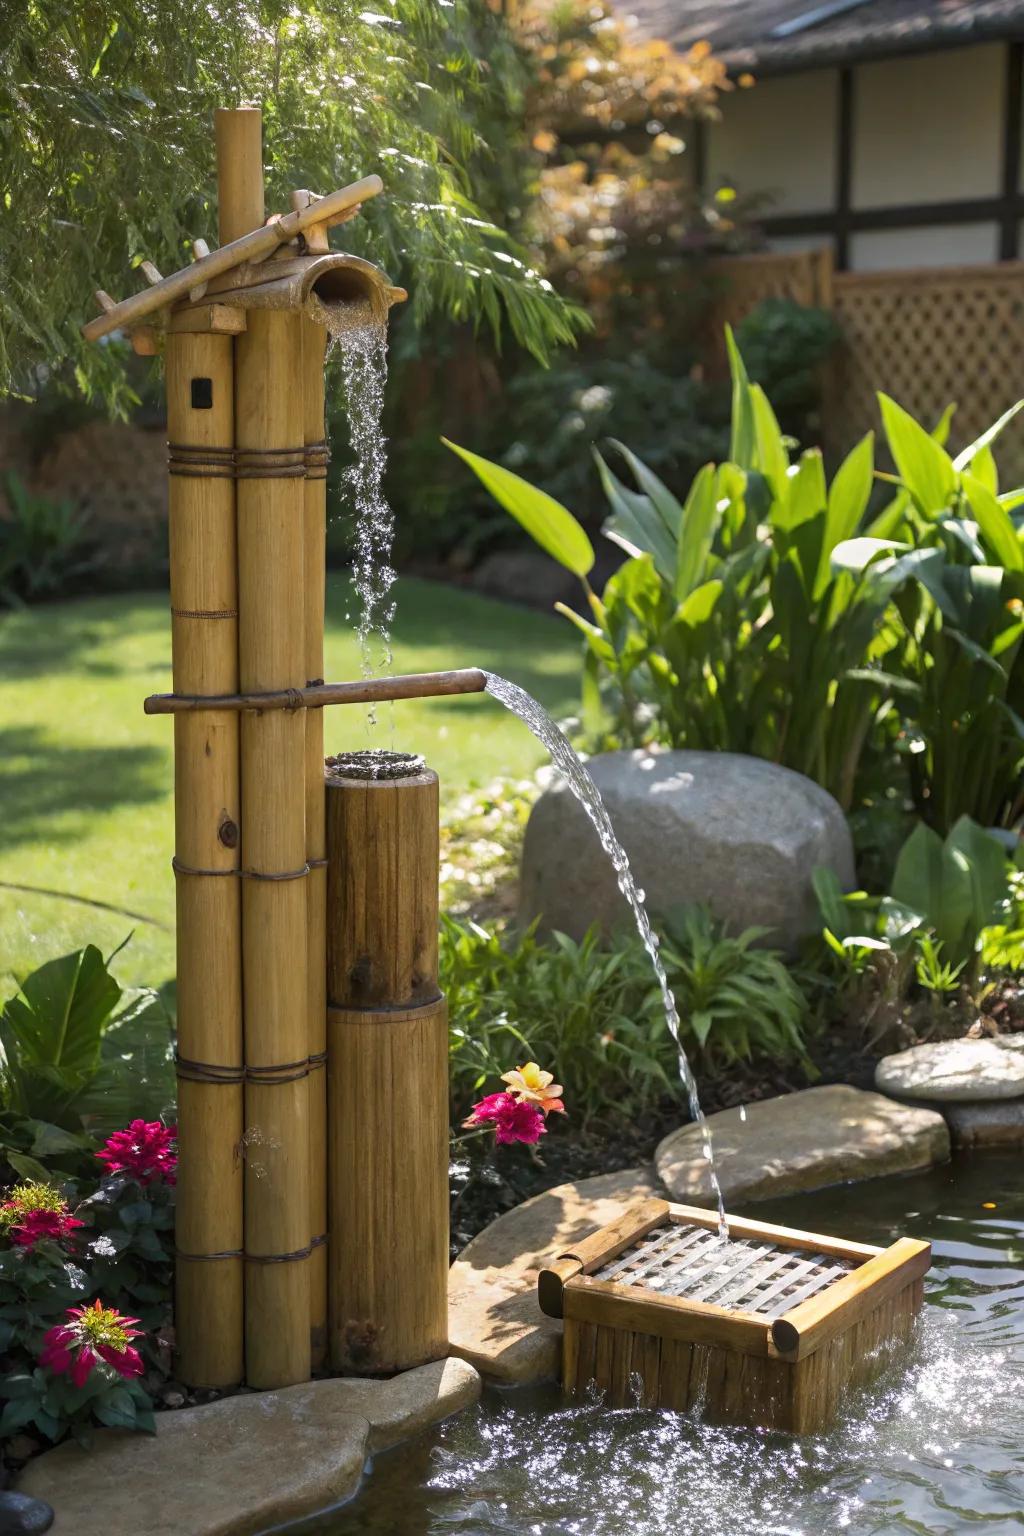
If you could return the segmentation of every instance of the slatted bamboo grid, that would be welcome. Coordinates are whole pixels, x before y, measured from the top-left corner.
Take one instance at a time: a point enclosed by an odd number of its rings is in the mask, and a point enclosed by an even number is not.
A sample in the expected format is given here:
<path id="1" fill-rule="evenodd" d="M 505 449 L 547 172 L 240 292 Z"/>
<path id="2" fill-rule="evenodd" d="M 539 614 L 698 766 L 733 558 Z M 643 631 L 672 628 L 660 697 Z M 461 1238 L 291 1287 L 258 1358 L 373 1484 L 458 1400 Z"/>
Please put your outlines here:
<path id="1" fill-rule="evenodd" d="M 763 1223 L 730 1219 L 730 1239 L 722 1243 L 712 1213 L 655 1199 L 641 1203 L 555 1261 L 538 1279 L 539 1300 L 546 1313 L 563 1318 L 562 1382 L 568 1392 L 584 1392 L 596 1386 L 611 1406 L 637 1404 L 685 1410 L 699 1404 L 714 1420 L 813 1434 L 827 1428 L 851 1390 L 875 1372 L 884 1345 L 906 1339 L 923 1299 L 923 1278 L 930 1260 L 930 1245 L 903 1238 L 885 1250 Z"/>
<path id="2" fill-rule="evenodd" d="M 843 337 L 823 379 L 824 447 L 834 455 L 845 453 L 866 431 L 880 427 L 876 392 L 883 389 L 925 424 L 933 425 L 951 402 L 957 405 L 949 441 L 954 451 L 972 441 L 1024 393 L 1024 262 L 873 272 L 833 272 L 831 251 L 824 249 L 721 259 L 707 264 L 714 285 L 705 348 L 710 371 L 722 375 L 726 362 L 720 334 L 726 321 L 734 326 L 762 300 L 780 296 L 834 311 Z M 999 444 L 999 458 L 1007 485 L 1024 482 L 1024 427 L 1011 425 Z"/>

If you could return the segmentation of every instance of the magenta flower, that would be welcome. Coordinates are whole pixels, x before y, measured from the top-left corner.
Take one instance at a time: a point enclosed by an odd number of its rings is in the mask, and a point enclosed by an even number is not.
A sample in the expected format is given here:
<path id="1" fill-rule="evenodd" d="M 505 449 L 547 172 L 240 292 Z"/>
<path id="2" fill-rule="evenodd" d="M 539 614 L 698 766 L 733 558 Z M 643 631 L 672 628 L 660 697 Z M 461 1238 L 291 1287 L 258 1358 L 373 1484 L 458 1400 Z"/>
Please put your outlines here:
<path id="1" fill-rule="evenodd" d="M 146 1186 L 160 1179 L 169 1184 L 175 1184 L 177 1158 L 172 1148 L 176 1135 L 176 1127 L 167 1128 L 160 1123 L 135 1119 L 125 1129 L 114 1133 L 109 1137 L 103 1149 L 96 1154 L 97 1159 L 107 1164 L 108 1173 L 127 1173 Z"/>
<path id="2" fill-rule="evenodd" d="M 15 1245 L 31 1250 L 39 1240 L 47 1239 L 59 1242 L 69 1239 L 74 1230 L 86 1224 L 66 1211 L 33 1210 L 25 1213 L 11 1229 L 11 1238 Z"/>
<path id="3" fill-rule="evenodd" d="M 68 1205 L 59 1189 L 52 1185 L 32 1181 L 22 1183 L 14 1187 L 0 1207 L 0 1230 L 7 1232 L 15 1245 L 31 1251 L 40 1240 L 67 1241 L 75 1229 L 85 1224 L 71 1214 Z"/>
<path id="4" fill-rule="evenodd" d="M 534 1104 L 519 1101 L 510 1093 L 502 1092 L 489 1095 L 473 1106 L 471 1114 L 463 1124 L 466 1129 L 480 1128 L 490 1124 L 494 1126 L 496 1144 L 520 1143 L 535 1144 L 546 1131 L 543 1112 Z"/>
<path id="5" fill-rule="evenodd" d="M 93 1305 L 68 1309 L 67 1316 L 73 1321 L 51 1328 L 44 1336 L 38 1364 L 54 1373 L 68 1375 L 76 1388 L 84 1386 L 95 1366 L 105 1363 L 125 1379 L 141 1375 L 144 1368 L 141 1355 L 128 1341 L 140 1335 L 141 1330 L 132 1326 L 140 1320 L 119 1314 L 114 1308 L 104 1308 L 98 1297 Z"/>

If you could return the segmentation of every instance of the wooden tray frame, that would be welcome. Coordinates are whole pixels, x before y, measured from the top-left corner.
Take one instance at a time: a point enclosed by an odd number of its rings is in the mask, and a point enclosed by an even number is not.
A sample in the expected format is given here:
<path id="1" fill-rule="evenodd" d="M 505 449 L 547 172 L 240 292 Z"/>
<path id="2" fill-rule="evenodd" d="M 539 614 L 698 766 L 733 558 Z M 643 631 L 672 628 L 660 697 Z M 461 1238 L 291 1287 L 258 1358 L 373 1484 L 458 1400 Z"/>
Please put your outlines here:
<path id="1" fill-rule="evenodd" d="M 538 1300 L 546 1315 L 563 1318 L 562 1380 L 566 1390 L 578 1393 L 594 1381 L 612 1407 L 635 1402 L 638 1377 L 640 1406 L 686 1409 L 702 1402 L 710 1417 L 803 1434 L 821 1431 L 833 1420 L 846 1394 L 870 1376 L 877 1367 L 882 1344 L 907 1338 L 923 1301 L 923 1280 L 931 1261 L 931 1244 L 904 1237 L 884 1249 L 754 1220 L 729 1216 L 730 1235 L 845 1258 L 856 1267 L 773 1321 L 760 1314 L 660 1294 L 614 1280 L 598 1280 L 594 1274 L 665 1221 L 715 1229 L 716 1213 L 652 1198 L 629 1208 L 621 1217 L 557 1257 L 538 1277 Z"/>

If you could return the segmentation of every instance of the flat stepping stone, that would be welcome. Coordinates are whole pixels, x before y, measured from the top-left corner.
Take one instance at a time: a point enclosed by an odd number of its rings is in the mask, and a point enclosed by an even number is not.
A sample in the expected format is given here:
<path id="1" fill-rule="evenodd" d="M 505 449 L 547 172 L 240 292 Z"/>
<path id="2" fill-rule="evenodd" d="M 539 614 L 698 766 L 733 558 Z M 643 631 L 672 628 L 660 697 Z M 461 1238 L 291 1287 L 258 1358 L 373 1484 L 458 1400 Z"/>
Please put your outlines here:
<path id="1" fill-rule="evenodd" d="M 449 1335 L 452 1351 L 491 1379 L 507 1384 L 525 1384 L 552 1378 L 559 1370 L 562 1325 L 540 1312 L 536 1294 L 537 1274 L 548 1262 L 581 1238 L 617 1218 L 629 1205 L 659 1192 L 650 1168 L 640 1167 L 561 1185 L 534 1197 L 494 1221 L 466 1246 L 449 1273 Z"/>
<path id="2" fill-rule="evenodd" d="M 717 1170 L 727 1205 L 924 1168 L 950 1157 L 949 1131 L 941 1114 L 844 1085 L 827 1085 L 758 1102 L 708 1116 Z M 665 1137 L 655 1153 L 655 1168 L 671 1197 L 683 1203 L 711 1205 L 715 1202 L 699 1129 L 691 1123 Z"/>
<path id="3" fill-rule="evenodd" d="M 982 1147 L 1007 1147 L 1024 1146 L 1024 1098 L 1015 1100 L 998 1100 L 985 1103 L 948 1103 L 943 1105 L 943 1112 L 949 1126 L 954 1145 L 966 1149 Z"/>
<path id="4" fill-rule="evenodd" d="M 350 1497 L 359 1485 L 368 1453 L 392 1445 L 475 1401 L 481 1392 L 478 1373 L 461 1360 L 450 1359 L 424 1366 L 387 1381 L 336 1379 L 312 1382 L 274 1392 L 244 1393 L 197 1408 L 158 1414 L 156 1436 L 101 1429 L 89 1451 L 67 1442 L 30 1462 L 19 1479 L 19 1491 L 48 1502 L 55 1509 L 54 1536 L 112 1536 L 133 1531 L 155 1536 L 247 1536 L 319 1512 Z"/>
<path id="5" fill-rule="evenodd" d="M 1024 1033 L 993 1038 L 963 1039 L 921 1045 L 881 1059 L 876 1068 L 875 1085 L 880 1091 L 905 1098 L 935 1102 L 969 1103 L 1024 1097 Z"/>

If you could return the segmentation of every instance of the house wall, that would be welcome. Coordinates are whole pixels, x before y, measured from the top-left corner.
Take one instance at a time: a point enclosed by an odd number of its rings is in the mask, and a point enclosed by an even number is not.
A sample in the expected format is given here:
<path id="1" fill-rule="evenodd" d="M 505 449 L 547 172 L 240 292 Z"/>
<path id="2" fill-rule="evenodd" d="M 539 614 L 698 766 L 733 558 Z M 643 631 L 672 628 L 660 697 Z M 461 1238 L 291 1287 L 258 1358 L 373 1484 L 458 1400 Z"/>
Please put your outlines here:
<path id="1" fill-rule="evenodd" d="M 996 43 L 857 65 L 852 70 L 850 205 L 853 214 L 996 196 L 1001 192 L 1008 45 Z M 836 68 L 771 78 L 722 98 L 722 121 L 709 129 L 706 160 L 708 185 L 733 184 L 742 195 L 765 193 L 772 198 L 764 214 L 821 216 L 821 225 L 779 235 L 769 243 L 780 251 L 830 242 L 826 221 L 835 210 L 838 191 L 840 76 Z M 854 270 L 986 262 L 999 258 L 999 229 L 993 218 L 967 223 L 942 221 L 930 226 L 853 230 L 848 241 L 847 265 Z"/>

